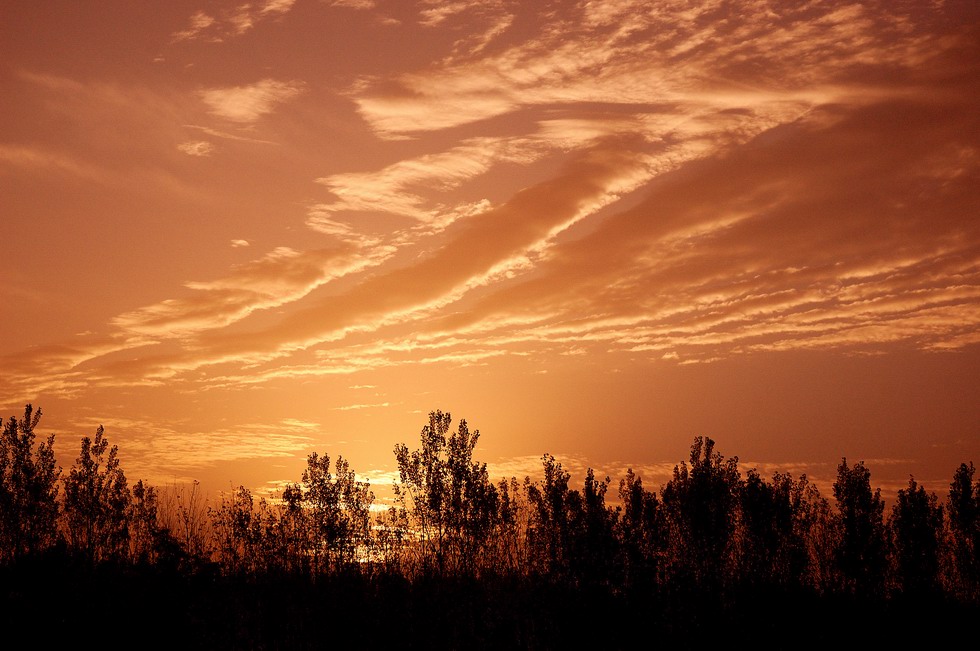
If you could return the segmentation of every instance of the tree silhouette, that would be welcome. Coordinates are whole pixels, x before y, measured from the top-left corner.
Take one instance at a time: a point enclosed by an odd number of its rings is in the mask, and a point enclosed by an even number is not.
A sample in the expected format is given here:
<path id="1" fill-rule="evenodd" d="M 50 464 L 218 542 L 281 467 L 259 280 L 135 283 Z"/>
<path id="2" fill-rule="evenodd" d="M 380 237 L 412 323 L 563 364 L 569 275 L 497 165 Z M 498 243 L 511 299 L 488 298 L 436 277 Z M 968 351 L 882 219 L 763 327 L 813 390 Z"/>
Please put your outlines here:
<path id="1" fill-rule="evenodd" d="M 710 438 L 695 437 L 688 460 L 676 465 L 671 479 L 655 494 L 631 468 L 618 484 L 619 505 L 606 504 L 611 479 L 587 470 L 580 490 L 570 488 L 571 474 L 549 453 L 542 457 L 541 475 L 491 481 L 487 466 L 473 458 L 479 436 L 462 420 L 454 430 L 449 413 L 431 412 L 417 451 L 397 445 L 396 506 L 370 519 L 374 496 L 343 458 L 310 453 L 299 483 L 288 484 L 278 498 L 260 499 L 242 485 L 211 507 L 196 484 L 162 492 L 140 480 L 129 491 L 115 446 L 110 447 L 102 428 L 82 441 L 79 455 L 63 484 L 61 505 L 51 439 L 37 444 L 33 436 L 40 414 L 27 405 L 24 418 L 4 423 L 0 453 L 0 623 L 10 628 L 36 610 L 30 625 L 60 626 L 71 641 L 91 619 L 68 608 L 61 618 L 46 618 L 43 598 L 83 592 L 137 631 L 145 631 L 156 612 L 167 614 L 165 629 L 209 648 L 320 648 L 324 631 L 378 631 L 377 646 L 486 647 L 628 646 L 641 635 L 689 646 L 692 632 L 753 631 L 776 642 L 816 619 L 853 627 L 875 618 L 877 635 L 942 619 L 941 633 L 970 635 L 980 609 L 977 551 L 980 546 L 980 488 L 972 462 L 956 469 L 945 509 L 913 479 L 899 492 L 886 524 L 882 499 L 862 461 L 852 467 L 842 458 L 834 485 L 836 511 L 807 478 L 776 473 L 769 481 L 753 470 L 740 477 L 737 457 L 723 458 Z M 813 644 L 833 642 L 830 630 L 813 631 Z"/>
<path id="2" fill-rule="evenodd" d="M 133 487 L 128 511 L 126 517 L 129 528 L 130 557 L 135 563 L 152 564 L 164 561 L 173 562 L 179 555 L 176 541 L 166 527 L 161 523 L 159 512 L 160 507 L 158 489 L 139 479 Z"/>
<path id="3" fill-rule="evenodd" d="M 616 533 L 620 542 L 624 577 L 627 586 L 648 586 L 652 583 L 661 581 L 667 540 L 667 525 L 664 511 L 655 493 L 644 489 L 642 480 L 630 467 L 619 485 L 619 496 L 621 504 L 621 513 L 616 525 Z"/>
<path id="4" fill-rule="evenodd" d="M 974 482 L 975 468 L 973 462 L 961 464 L 955 472 L 951 483 L 948 497 L 949 521 L 958 588 L 965 598 L 980 600 L 980 481 Z"/>
<path id="5" fill-rule="evenodd" d="M 714 451 L 714 441 L 708 437 L 695 437 L 690 454 L 690 470 L 684 462 L 674 468 L 673 477 L 662 489 L 662 499 L 673 540 L 675 570 L 691 576 L 694 583 L 708 591 L 714 590 L 730 572 L 732 562 L 731 551 L 737 516 L 737 501 L 740 490 L 737 456 L 726 460 L 721 454 Z"/>
<path id="6" fill-rule="evenodd" d="M 292 516 L 303 520 L 305 524 L 301 527 L 303 549 L 311 555 L 314 573 L 349 568 L 356 562 L 358 549 L 365 548 L 370 544 L 370 509 L 374 496 L 366 482 L 360 482 L 346 460 L 339 456 L 335 465 L 336 477 L 330 472 L 330 456 L 313 453 L 308 457 L 301 484 L 288 487 L 283 497 Z"/>
<path id="7" fill-rule="evenodd" d="M 911 476 L 907 488 L 899 490 L 889 523 L 894 547 L 896 581 L 905 595 L 920 596 L 931 596 L 938 587 L 939 551 L 940 534 L 943 521 L 943 513 L 935 494 L 928 494 Z"/>
<path id="8" fill-rule="evenodd" d="M 128 513 L 130 498 L 126 478 L 119 464 L 117 445 L 109 448 L 108 440 L 104 437 L 104 429 L 100 424 L 94 438 L 83 437 L 79 455 L 64 484 L 65 494 L 64 502 L 66 533 L 69 546 L 90 562 L 97 562 L 109 559 L 118 559 L 124 555 L 129 541 Z"/>
<path id="9" fill-rule="evenodd" d="M 420 436 L 421 449 L 410 451 L 404 443 L 396 445 L 395 454 L 399 472 L 399 482 L 393 487 L 403 513 L 417 537 L 418 562 L 422 571 L 443 574 L 448 571 L 464 573 L 480 569 L 475 561 L 496 525 L 498 510 L 497 488 L 491 483 L 485 465 L 473 461 L 472 454 L 479 438 L 479 431 L 470 432 L 465 420 L 460 420 L 456 432 L 451 432 L 451 415 L 437 410 L 429 414 L 429 424 L 423 427 Z"/>
<path id="10" fill-rule="evenodd" d="M 261 517 L 256 513 L 251 492 L 245 486 L 241 486 L 228 496 L 223 496 L 219 505 L 209 511 L 220 565 L 228 572 L 234 574 L 240 573 L 253 574 L 263 568 L 263 556 L 261 548 L 263 531 Z"/>
<path id="11" fill-rule="evenodd" d="M 0 441 L 0 561 L 10 561 L 46 549 L 56 541 L 59 507 L 57 499 L 60 468 L 56 468 L 53 449 L 54 435 L 50 435 L 47 440 L 35 445 L 35 431 L 41 416 L 41 409 L 34 412 L 31 404 L 26 404 L 23 419 L 19 421 L 12 417 L 5 423 Z"/>
<path id="12" fill-rule="evenodd" d="M 528 496 L 529 477 L 525 478 L 524 485 L 520 484 L 515 476 L 508 479 L 501 479 L 497 485 L 498 503 L 497 530 L 492 542 L 495 547 L 491 559 L 500 573 L 521 576 L 525 575 L 530 571 L 533 558 L 528 538 L 533 522 Z"/>
<path id="13" fill-rule="evenodd" d="M 586 584 L 591 585 L 619 579 L 616 575 L 614 562 L 617 554 L 614 532 L 616 520 L 616 512 L 606 508 L 605 497 L 611 479 L 597 480 L 592 469 L 588 467 L 583 487 L 581 504 L 582 508 L 581 515 L 573 530 L 577 535 L 573 536 L 575 550 L 573 563 L 578 577 Z"/>
<path id="14" fill-rule="evenodd" d="M 196 480 L 187 485 L 174 483 L 163 492 L 160 499 L 160 521 L 169 534 L 169 538 L 176 543 L 182 563 L 194 565 L 206 562 L 213 552 L 213 538 L 212 523 L 209 517 L 207 501 L 200 488 L 200 483 Z"/>
<path id="15" fill-rule="evenodd" d="M 570 475 L 552 455 L 546 454 L 542 457 L 543 479 L 540 485 L 533 483 L 526 484 L 529 503 L 533 510 L 533 522 L 529 531 L 536 571 L 558 577 L 566 576 L 571 568 L 571 544 L 572 528 L 576 513 L 581 510 L 581 495 L 576 491 L 570 490 L 568 486 Z"/>
<path id="16" fill-rule="evenodd" d="M 885 570 L 885 543 L 883 513 L 884 506 L 879 489 L 871 490 L 870 472 L 861 461 L 849 468 L 844 457 L 838 467 L 838 475 L 833 487 L 841 524 L 840 537 L 836 555 L 837 563 L 845 589 L 852 592 L 878 594 L 884 588 Z"/>

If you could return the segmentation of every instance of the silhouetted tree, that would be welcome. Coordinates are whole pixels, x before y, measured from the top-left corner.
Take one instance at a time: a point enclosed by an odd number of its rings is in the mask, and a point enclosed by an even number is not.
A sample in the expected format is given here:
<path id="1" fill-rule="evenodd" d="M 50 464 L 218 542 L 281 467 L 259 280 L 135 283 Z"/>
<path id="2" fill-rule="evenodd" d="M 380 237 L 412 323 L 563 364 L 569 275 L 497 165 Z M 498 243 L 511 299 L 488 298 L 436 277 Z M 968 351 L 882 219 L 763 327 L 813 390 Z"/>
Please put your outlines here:
<path id="1" fill-rule="evenodd" d="M 0 561 L 10 561 L 31 553 L 40 551 L 55 543 L 59 508 L 57 499 L 60 468 L 56 468 L 53 449 L 54 435 L 50 435 L 47 440 L 35 445 L 35 430 L 41 416 L 41 410 L 33 411 L 32 405 L 26 404 L 23 420 L 12 417 L 5 423 L 0 441 Z"/>
<path id="2" fill-rule="evenodd" d="M 949 526 L 951 535 L 956 589 L 967 599 L 980 600 L 980 481 L 974 482 L 975 468 L 973 462 L 961 464 L 955 472 L 950 487 L 948 498 Z"/>
<path id="3" fill-rule="evenodd" d="M 806 571 L 801 573 L 799 577 L 800 582 L 820 593 L 835 589 L 839 586 L 836 553 L 840 529 L 840 520 L 832 510 L 830 502 L 821 495 L 817 486 L 809 482 L 807 475 L 803 475 L 794 484 L 790 493 L 794 519 L 794 545 L 801 545 L 806 559 Z"/>
<path id="4" fill-rule="evenodd" d="M 478 571 L 482 569 L 480 561 L 489 542 L 496 532 L 499 501 L 497 487 L 491 482 L 486 464 L 474 460 L 473 454 L 480 436 L 479 430 L 469 431 L 466 420 L 460 420 L 455 432 L 451 432 L 446 442 L 446 456 L 445 463 L 447 496 L 446 523 L 448 530 L 449 552 L 452 556 L 451 563 L 456 568 L 470 567 Z"/>
<path id="5" fill-rule="evenodd" d="M 169 530 L 162 525 L 159 516 L 159 498 L 157 489 L 140 479 L 133 487 L 127 517 L 129 525 L 129 556 L 134 563 L 151 564 L 162 561 L 173 562 L 179 554 L 178 547 Z"/>
<path id="6" fill-rule="evenodd" d="M 229 495 L 223 496 L 218 506 L 209 510 L 218 556 L 218 561 L 225 570 L 233 574 L 240 573 L 253 574 L 265 568 L 261 545 L 262 534 L 262 518 L 256 512 L 252 494 L 247 488 L 241 486 Z"/>
<path id="7" fill-rule="evenodd" d="M 161 523 L 179 547 L 182 561 L 193 566 L 208 561 L 212 551 L 212 533 L 207 501 L 200 488 L 200 483 L 195 480 L 188 485 L 173 483 L 161 496 L 159 514 Z"/>
<path id="8" fill-rule="evenodd" d="M 740 481 L 737 456 L 726 460 L 721 454 L 714 451 L 714 441 L 708 437 L 695 437 L 690 456 L 690 470 L 684 462 L 674 468 L 673 477 L 662 489 L 662 501 L 671 531 L 675 571 L 691 575 L 693 582 L 707 592 L 713 591 L 731 571 L 733 534 L 736 524 Z"/>
<path id="9" fill-rule="evenodd" d="M 616 525 L 616 533 L 620 542 L 621 557 L 626 586 L 643 586 L 661 582 L 667 542 L 667 526 L 664 512 L 655 493 L 644 489 L 641 478 L 635 474 L 632 469 L 628 469 L 626 476 L 619 482 L 619 496 L 621 504 L 621 513 Z"/>
<path id="10" fill-rule="evenodd" d="M 581 508 L 581 495 L 576 491 L 570 490 L 568 486 L 570 476 L 551 454 L 546 454 L 542 457 L 543 477 L 541 484 L 527 482 L 526 486 L 528 498 L 533 510 L 533 518 L 529 533 L 530 542 L 536 571 L 558 577 L 566 576 L 570 572 L 571 562 L 570 553 L 573 522 Z"/>
<path id="11" fill-rule="evenodd" d="M 40 413 L 27 406 L 24 419 L 3 423 L 0 454 L 0 621 L 11 629 L 33 610 L 39 613 L 29 626 L 60 624 L 73 639 L 91 619 L 71 608 L 55 619 L 37 605 L 50 594 L 84 594 L 135 630 L 144 631 L 155 613 L 166 613 L 165 631 L 210 648 L 320 648 L 324 616 L 349 629 L 378 631 L 377 645 L 510 648 L 625 647 L 638 637 L 691 644 L 691 631 L 711 635 L 739 627 L 776 641 L 817 619 L 852 628 L 874 620 L 875 636 L 923 619 L 937 624 L 936 632 L 972 635 L 980 600 L 977 553 L 980 548 L 980 486 L 972 463 L 960 465 L 953 477 L 946 509 L 912 479 L 898 494 L 886 527 L 881 497 L 863 463 L 839 465 L 834 489 L 837 511 L 806 478 L 775 473 L 770 482 L 751 469 L 742 480 L 736 458 L 722 458 L 711 439 L 698 437 L 659 494 L 649 491 L 631 468 L 619 483 L 619 507 L 605 503 L 611 480 L 588 469 L 580 490 L 570 489 L 570 475 L 552 455 L 543 455 L 541 478 L 490 480 L 486 465 L 473 459 L 479 434 L 461 420 L 454 431 L 449 413 L 431 412 L 417 451 L 397 445 L 396 507 L 370 518 L 374 496 L 342 457 L 310 454 L 300 482 L 287 485 L 279 499 L 261 500 L 242 485 L 210 508 L 197 483 L 162 492 L 140 480 L 128 491 L 115 446 L 110 447 L 100 426 L 93 439 L 83 438 L 80 454 L 66 479 L 60 513 L 52 443 L 33 440 Z M 89 564 L 50 550 L 37 560 L 30 555 L 53 544 L 59 530 L 66 546 Z M 832 634 L 818 628 L 807 644 L 833 643 Z M 597 621 L 615 621 L 616 627 L 595 626 Z M 102 562 L 128 559 L 132 566 Z"/>
<path id="12" fill-rule="evenodd" d="M 871 490 L 870 472 L 861 461 L 849 468 L 845 457 L 838 467 L 838 475 L 833 487 L 841 524 L 840 535 L 836 556 L 837 564 L 845 589 L 857 593 L 879 594 L 884 586 L 886 564 L 883 513 L 884 506 L 879 489 Z"/>
<path id="13" fill-rule="evenodd" d="M 348 462 L 339 456 L 335 465 L 336 477 L 330 472 L 330 456 L 313 453 L 308 458 L 301 485 L 295 485 L 284 492 L 284 501 L 294 518 L 300 516 L 305 519 L 304 535 L 304 548 L 311 556 L 314 572 L 350 567 L 357 560 L 358 549 L 366 549 L 370 542 L 370 507 L 374 499 L 368 483 L 358 481 Z"/>
<path id="14" fill-rule="evenodd" d="M 595 584 L 614 581 L 618 584 L 622 581 L 616 572 L 614 563 L 616 556 L 616 540 L 614 533 L 616 513 L 605 506 L 605 496 L 612 479 L 596 480 L 593 469 L 588 467 L 583 487 L 581 503 L 582 511 L 578 522 L 573 523 L 574 558 L 573 563 L 575 574 L 580 580 L 588 584 Z"/>
<path id="15" fill-rule="evenodd" d="M 65 532 L 70 547 L 90 561 L 97 562 L 108 559 L 121 559 L 125 554 L 129 540 L 128 510 L 130 503 L 130 495 L 125 476 L 119 464 L 117 446 L 109 447 L 108 441 L 104 436 L 104 428 L 99 425 L 94 440 L 86 436 L 82 439 L 80 453 L 64 485 Z"/>
<path id="16" fill-rule="evenodd" d="M 497 485 L 498 502 L 497 531 L 493 539 L 495 547 L 491 560 L 502 573 L 524 577 L 530 570 L 532 561 L 532 552 L 528 542 L 529 531 L 533 525 L 533 518 L 527 495 L 527 488 L 530 484 L 530 478 L 526 478 L 523 487 L 515 476 L 508 479 L 501 479 Z"/>
<path id="17" fill-rule="evenodd" d="M 793 514 L 787 482 L 777 480 L 770 484 L 762 479 L 755 469 L 750 469 L 747 474 L 741 493 L 742 539 L 741 560 L 741 575 L 750 582 L 779 583 L 786 578 L 782 571 L 784 548 L 793 535 Z"/>
<path id="18" fill-rule="evenodd" d="M 450 431 L 451 415 L 437 410 L 429 414 L 429 424 L 423 427 L 420 436 L 421 449 L 410 451 L 404 443 L 396 445 L 395 454 L 399 472 L 399 482 L 394 485 L 395 494 L 417 540 L 421 570 L 442 573 L 449 571 L 464 573 L 479 570 L 478 554 L 488 542 L 489 534 L 495 530 L 498 505 L 497 488 L 491 483 L 485 465 L 473 461 L 472 454 L 479 438 L 479 430 L 470 433 L 465 420 L 461 420 L 455 432 Z"/>
<path id="19" fill-rule="evenodd" d="M 942 509 L 935 494 L 928 494 L 911 476 L 907 488 L 899 490 L 889 523 L 893 544 L 896 582 L 904 594 L 916 596 L 930 595 L 938 588 L 939 546 L 943 517 Z"/>
<path id="20" fill-rule="evenodd" d="M 372 551 L 374 561 L 389 574 L 394 574 L 402 570 L 402 556 L 411 533 L 405 509 L 392 506 L 375 517 Z"/>

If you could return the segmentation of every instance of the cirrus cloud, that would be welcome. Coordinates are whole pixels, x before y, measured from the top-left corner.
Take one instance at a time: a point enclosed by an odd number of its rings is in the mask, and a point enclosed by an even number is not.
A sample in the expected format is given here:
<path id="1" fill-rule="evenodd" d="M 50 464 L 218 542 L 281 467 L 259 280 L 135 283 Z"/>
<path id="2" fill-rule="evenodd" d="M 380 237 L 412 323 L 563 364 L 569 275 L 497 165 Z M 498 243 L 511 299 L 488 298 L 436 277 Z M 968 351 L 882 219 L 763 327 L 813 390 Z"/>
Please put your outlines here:
<path id="1" fill-rule="evenodd" d="M 209 107 L 212 114 L 230 121 L 248 124 L 256 121 L 263 116 L 273 112 L 278 105 L 299 96 L 305 90 L 305 83 L 297 80 L 287 81 L 265 79 L 248 85 L 209 89 L 200 91 L 199 95 L 204 103 Z"/>

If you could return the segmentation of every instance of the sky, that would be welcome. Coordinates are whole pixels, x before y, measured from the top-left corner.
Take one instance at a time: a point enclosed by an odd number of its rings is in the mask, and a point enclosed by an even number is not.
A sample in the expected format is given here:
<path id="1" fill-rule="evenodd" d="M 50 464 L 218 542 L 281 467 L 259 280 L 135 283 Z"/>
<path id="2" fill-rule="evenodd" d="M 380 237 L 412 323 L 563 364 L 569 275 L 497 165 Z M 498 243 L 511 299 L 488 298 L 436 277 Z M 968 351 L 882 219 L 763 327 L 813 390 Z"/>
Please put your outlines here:
<path id="1" fill-rule="evenodd" d="M 39 435 L 56 434 L 59 464 L 69 469 L 81 438 L 103 424 L 129 478 L 165 485 L 197 480 L 213 495 L 241 484 L 266 493 L 300 477 L 309 452 L 340 456 L 379 488 L 395 476 L 394 444 L 414 446 L 431 410 L 447 411 L 482 432 L 476 455 L 499 475 L 540 475 L 540 455 L 550 452 L 579 478 L 587 466 L 618 481 L 630 466 L 657 489 L 700 435 L 747 471 L 804 473 L 827 488 L 841 460 L 864 461 L 887 496 L 910 477 L 943 495 L 958 464 L 980 458 L 980 8 L 974 0 L 798 0 L 618 0 L 517 2 L 505 0 L 181 0 L 158 2 L 46 0 L 0 4 L 0 226 L 6 262 L 0 268 L 0 415 L 21 416 L 26 402 L 44 410 Z"/>

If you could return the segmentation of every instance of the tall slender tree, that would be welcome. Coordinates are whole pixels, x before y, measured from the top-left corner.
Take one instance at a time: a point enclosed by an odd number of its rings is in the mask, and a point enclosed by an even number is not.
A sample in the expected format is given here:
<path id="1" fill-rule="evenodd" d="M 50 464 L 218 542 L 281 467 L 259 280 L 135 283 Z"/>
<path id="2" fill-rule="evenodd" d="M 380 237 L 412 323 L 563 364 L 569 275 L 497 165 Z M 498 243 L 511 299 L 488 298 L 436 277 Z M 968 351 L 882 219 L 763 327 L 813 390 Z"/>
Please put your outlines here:
<path id="1" fill-rule="evenodd" d="M 841 527 L 836 555 L 837 565 L 845 589 L 852 592 L 866 594 L 877 594 L 883 590 L 886 566 L 886 553 L 883 514 L 884 506 L 879 489 L 872 490 L 870 480 L 871 473 L 861 461 L 849 467 L 844 457 L 839 465 L 837 478 L 833 486 Z"/>
<path id="2" fill-rule="evenodd" d="M 930 596 L 938 589 L 939 545 L 944 513 L 935 494 L 927 494 L 924 488 L 911 476 L 907 487 L 898 491 L 889 524 L 894 552 L 894 569 L 896 581 L 901 591 L 910 596 Z"/>
<path id="3" fill-rule="evenodd" d="M 961 464 L 954 473 L 948 496 L 949 524 L 954 562 L 955 588 L 961 595 L 974 600 L 980 599 L 980 480 L 974 482 L 975 468 L 973 462 Z"/>
<path id="4" fill-rule="evenodd" d="M 79 455 L 64 484 L 65 494 L 64 506 L 66 536 L 70 547 L 91 563 L 121 558 L 128 546 L 129 538 L 128 512 L 131 498 L 125 475 L 120 466 L 117 446 L 110 447 L 101 424 L 97 429 L 94 439 L 83 436 Z"/>
<path id="5" fill-rule="evenodd" d="M 0 561 L 10 561 L 42 550 L 55 543 L 59 513 L 58 494 L 58 481 L 61 470 L 56 467 L 53 447 L 55 438 L 52 433 L 45 442 L 36 443 L 35 430 L 41 417 L 41 410 L 34 411 L 31 404 L 26 404 L 22 420 L 12 417 L 4 424 L 0 442 Z"/>
<path id="6" fill-rule="evenodd" d="M 714 441 L 707 437 L 695 437 L 690 454 L 690 467 L 685 463 L 675 466 L 672 479 L 662 489 L 662 500 L 671 530 L 675 569 L 683 575 L 689 573 L 695 584 L 710 592 L 730 575 L 733 565 L 732 554 L 741 481 L 737 465 L 738 457 L 726 459 L 714 449 Z"/>
<path id="7" fill-rule="evenodd" d="M 490 481 L 486 466 L 473 460 L 473 452 L 479 439 L 479 430 L 470 431 L 465 420 L 460 421 L 455 431 L 451 431 L 451 415 L 437 410 L 429 414 L 429 422 L 420 433 L 420 449 L 410 451 L 405 444 L 396 445 L 395 454 L 399 472 L 399 482 L 393 486 L 404 517 L 417 536 L 417 560 L 422 571 L 465 573 L 481 570 L 479 559 L 498 523 L 499 497 L 496 486 Z"/>

